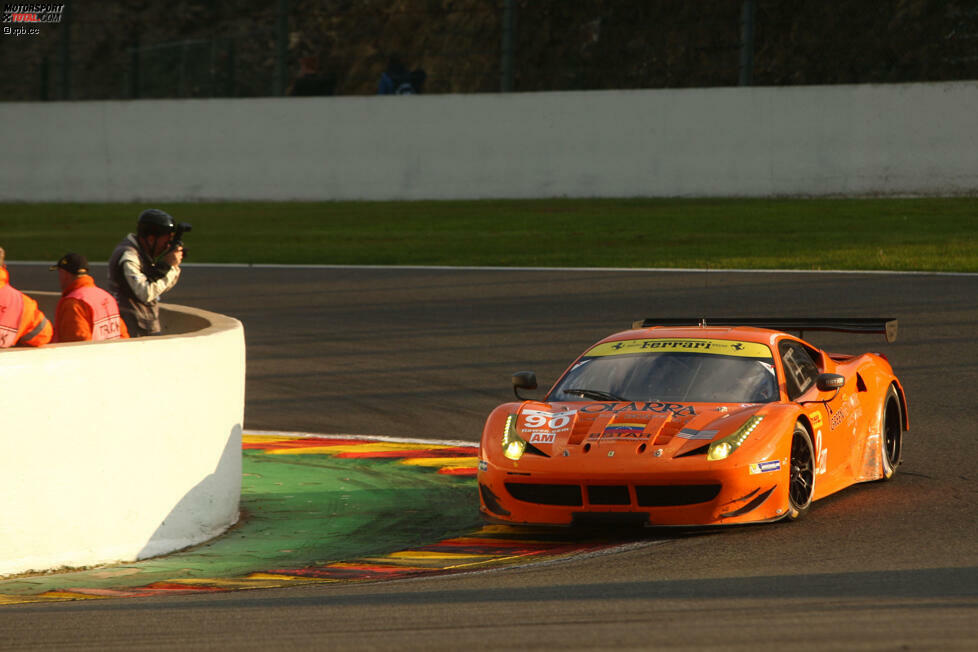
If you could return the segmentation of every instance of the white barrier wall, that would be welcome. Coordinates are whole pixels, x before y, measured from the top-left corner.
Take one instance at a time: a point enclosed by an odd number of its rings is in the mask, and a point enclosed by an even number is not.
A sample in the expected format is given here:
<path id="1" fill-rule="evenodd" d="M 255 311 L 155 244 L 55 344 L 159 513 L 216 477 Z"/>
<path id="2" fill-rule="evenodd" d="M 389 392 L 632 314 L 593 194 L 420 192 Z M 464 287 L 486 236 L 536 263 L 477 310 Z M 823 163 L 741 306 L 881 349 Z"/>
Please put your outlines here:
<path id="1" fill-rule="evenodd" d="M 967 194 L 978 192 L 978 81 L 951 83 L 497 94 L 33 103 L 0 103 L 4 147 L 0 157 L 0 201 L 339 200 L 574 197 Z"/>
<path id="2" fill-rule="evenodd" d="M 0 457 L 0 575 L 68 566 L 75 567 L 140 559 L 176 550 L 214 537 L 237 521 L 241 482 L 241 440 L 244 400 L 245 354 L 243 327 L 237 320 L 199 310 L 168 305 L 162 317 L 173 335 L 112 342 L 60 344 L 34 349 L 0 349 L 0 439 L 3 448 Z M 57 294 L 32 292 L 48 315 L 53 315 Z"/>

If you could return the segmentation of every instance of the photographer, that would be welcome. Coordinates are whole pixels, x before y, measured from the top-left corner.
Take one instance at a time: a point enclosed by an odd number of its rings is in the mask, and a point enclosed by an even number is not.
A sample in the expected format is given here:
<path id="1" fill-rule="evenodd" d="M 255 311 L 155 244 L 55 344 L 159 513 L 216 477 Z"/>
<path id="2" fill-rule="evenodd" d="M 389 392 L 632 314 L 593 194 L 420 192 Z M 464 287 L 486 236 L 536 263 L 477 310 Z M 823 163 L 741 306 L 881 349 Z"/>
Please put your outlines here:
<path id="1" fill-rule="evenodd" d="M 159 318 L 158 300 L 160 296 L 174 287 L 180 277 L 180 265 L 184 255 L 179 236 L 191 227 L 187 224 L 176 224 L 170 214 L 158 209 L 147 209 L 142 212 L 138 219 L 136 234 L 130 233 L 116 248 L 109 260 L 109 288 L 117 301 L 120 314 L 125 322 L 131 337 L 160 334 L 162 330 Z"/>

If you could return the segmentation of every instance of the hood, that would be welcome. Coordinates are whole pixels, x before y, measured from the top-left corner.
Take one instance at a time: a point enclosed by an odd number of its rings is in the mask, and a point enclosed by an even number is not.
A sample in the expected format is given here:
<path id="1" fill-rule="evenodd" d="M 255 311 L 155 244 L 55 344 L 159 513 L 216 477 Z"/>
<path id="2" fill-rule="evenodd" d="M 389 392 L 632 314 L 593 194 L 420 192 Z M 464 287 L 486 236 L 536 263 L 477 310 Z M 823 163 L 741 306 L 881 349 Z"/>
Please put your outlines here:
<path id="1" fill-rule="evenodd" d="M 547 403 L 528 401 L 520 405 L 516 424 L 518 436 L 550 457 L 563 449 L 579 446 L 654 446 L 670 458 L 696 452 L 715 440 L 731 434 L 752 416 L 762 412 L 767 404 L 691 404 L 656 402 L 631 402 Z"/>

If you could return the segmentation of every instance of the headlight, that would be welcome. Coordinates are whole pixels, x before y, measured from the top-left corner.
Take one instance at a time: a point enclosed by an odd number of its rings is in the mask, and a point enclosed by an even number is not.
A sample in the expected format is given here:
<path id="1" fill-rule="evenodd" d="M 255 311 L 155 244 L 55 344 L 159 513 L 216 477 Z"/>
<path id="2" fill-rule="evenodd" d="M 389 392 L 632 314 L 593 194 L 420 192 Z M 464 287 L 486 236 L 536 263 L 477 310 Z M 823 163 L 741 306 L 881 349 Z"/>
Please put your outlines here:
<path id="1" fill-rule="evenodd" d="M 711 444 L 707 456 L 707 460 L 721 460 L 726 458 L 739 447 L 756 428 L 764 417 L 755 415 L 748 419 L 743 425 L 730 435 Z"/>
<path id="2" fill-rule="evenodd" d="M 516 415 L 510 414 L 505 423 L 502 441 L 502 445 L 504 456 L 509 459 L 516 461 L 520 459 L 524 452 L 527 443 L 516 433 Z"/>

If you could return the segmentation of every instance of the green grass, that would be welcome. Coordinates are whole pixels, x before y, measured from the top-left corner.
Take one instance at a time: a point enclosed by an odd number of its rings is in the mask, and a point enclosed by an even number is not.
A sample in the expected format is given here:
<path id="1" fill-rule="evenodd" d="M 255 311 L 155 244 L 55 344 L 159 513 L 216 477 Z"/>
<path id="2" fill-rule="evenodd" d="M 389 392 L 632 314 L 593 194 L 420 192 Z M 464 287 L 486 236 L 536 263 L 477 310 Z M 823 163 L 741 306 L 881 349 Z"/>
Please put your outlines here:
<path id="1" fill-rule="evenodd" d="M 314 264 L 636 267 L 707 268 L 905 270 L 978 272 L 978 196 L 965 198 L 716 200 L 684 199 L 427 201 L 411 202 L 225 203 L 153 204 L 194 225 L 186 239 L 190 262 Z M 6 248 L 9 260 L 54 260 L 68 250 L 84 253 L 93 261 L 106 261 L 116 243 L 135 226 L 136 215 L 149 204 L 18 204 L 0 204 L 0 245 Z"/>

